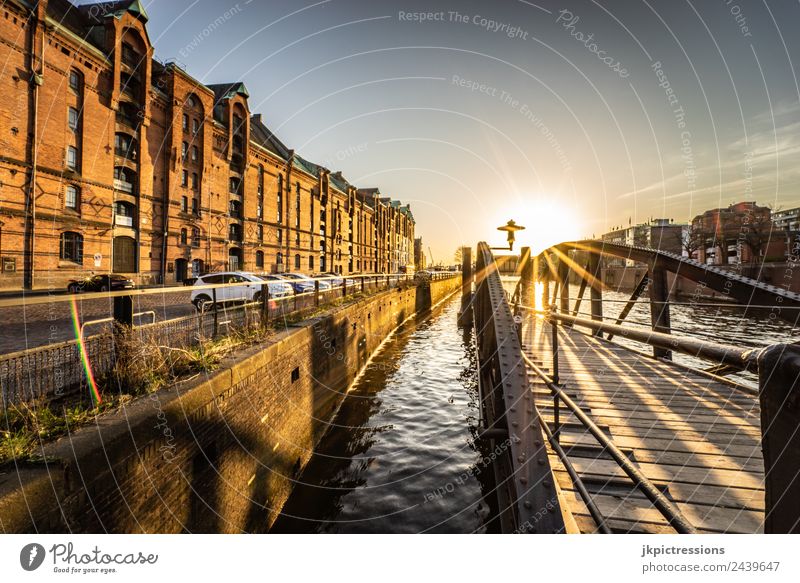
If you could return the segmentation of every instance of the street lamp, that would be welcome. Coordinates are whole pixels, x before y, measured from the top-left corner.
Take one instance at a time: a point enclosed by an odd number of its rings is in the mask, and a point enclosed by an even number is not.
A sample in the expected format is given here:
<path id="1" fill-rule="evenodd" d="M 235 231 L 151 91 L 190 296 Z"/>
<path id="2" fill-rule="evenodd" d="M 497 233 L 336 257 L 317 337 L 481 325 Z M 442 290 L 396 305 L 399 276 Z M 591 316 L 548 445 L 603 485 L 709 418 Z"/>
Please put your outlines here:
<path id="1" fill-rule="evenodd" d="M 497 228 L 497 230 L 507 232 L 508 250 L 513 251 L 513 245 L 515 241 L 515 231 L 525 230 L 525 226 L 517 225 L 514 220 L 509 220 L 506 224 Z M 507 248 L 501 247 L 496 247 L 492 249 L 504 250 Z"/>

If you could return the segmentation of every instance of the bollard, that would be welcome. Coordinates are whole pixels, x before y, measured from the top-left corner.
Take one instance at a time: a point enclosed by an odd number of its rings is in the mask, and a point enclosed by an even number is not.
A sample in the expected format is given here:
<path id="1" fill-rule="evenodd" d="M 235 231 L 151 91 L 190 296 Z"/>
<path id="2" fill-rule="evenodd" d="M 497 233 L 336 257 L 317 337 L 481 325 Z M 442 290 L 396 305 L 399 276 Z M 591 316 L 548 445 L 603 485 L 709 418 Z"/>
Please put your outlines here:
<path id="1" fill-rule="evenodd" d="M 347 281 L 346 277 L 343 277 L 342 284 L 342 297 L 346 297 L 347 295 Z"/>
<path id="2" fill-rule="evenodd" d="M 762 350 L 758 356 L 759 392 L 761 415 L 762 442 L 765 476 L 765 533 L 800 533 L 800 430 L 800 344 L 776 344 Z"/>
<path id="3" fill-rule="evenodd" d="M 320 281 L 315 279 L 314 284 L 314 304 L 317 308 L 320 304 Z"/>
<path id="4" fill-rule="evenodd" d="M 362 276 L 360 279 L 361 293 L 364 294 L 365 292 L 365 278 Z"/>

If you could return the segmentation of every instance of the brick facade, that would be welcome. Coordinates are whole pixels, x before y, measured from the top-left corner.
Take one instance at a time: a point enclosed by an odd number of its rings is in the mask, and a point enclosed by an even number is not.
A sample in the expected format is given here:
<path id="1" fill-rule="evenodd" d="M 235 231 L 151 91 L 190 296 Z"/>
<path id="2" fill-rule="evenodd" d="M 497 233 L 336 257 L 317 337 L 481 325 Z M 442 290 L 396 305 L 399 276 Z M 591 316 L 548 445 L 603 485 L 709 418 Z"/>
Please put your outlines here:
<path id="1" fill-rule="evenodd" d="M 248 107 L 249 94 L 243 83 L 204 86 L 175 65 L 154 61 L 144 10 L 137 0 L 75 6 L 66 0 L 41 0 L 30 7 L 18 0 L 8 0 L 0 10 L 0 59 L 4 64 L 0 85 L 4 96 L 0 112 L 0 289 L 60 289 L 72 278 L 103 272 L 129 273 L 140 284 L 175 283 L 199 273 L 237 268 L 256 272 L 301 271 L 305 272 L 382 273 L 403 271 L 413 260 L 414 219 L 409 207 L 381 195 L 377 188 L 358 189 L 339 174 L 306 160 L 284 145 Z"/>

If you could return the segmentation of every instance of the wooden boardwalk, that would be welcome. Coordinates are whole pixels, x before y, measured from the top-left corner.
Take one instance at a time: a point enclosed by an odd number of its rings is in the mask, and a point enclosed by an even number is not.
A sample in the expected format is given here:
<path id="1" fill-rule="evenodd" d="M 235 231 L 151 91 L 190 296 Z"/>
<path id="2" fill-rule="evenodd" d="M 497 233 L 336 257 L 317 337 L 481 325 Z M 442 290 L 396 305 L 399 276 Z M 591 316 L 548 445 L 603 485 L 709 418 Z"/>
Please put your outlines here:
<path id="1" fill-rule="evenodd" d="M 700 532 L 731 533 L 763 532 L 764 498 L 759 407 L 757 398 L 727 383 L 637 354 L 623 347 L 563 327 L 559 329 L 559 374 L 568 394 L 675 504 Z M 562 426 L 561 443 L 608 524 L 616 532 L 657 533 L 675 532 L 665 520 L 562 402 L 560 412 Z M 550 450 L 550 462 L 555 471 L 564 502 L 581 532 L 592 532 L 597 528 L 557 455 Z M 551 327 L 533 319 L 523 326 L 524 351 L 537 363 L 551 371 Z M 553 428 L 553 400 L 548 389 L 531 370 L 530 377 L 540 413 Z"/>

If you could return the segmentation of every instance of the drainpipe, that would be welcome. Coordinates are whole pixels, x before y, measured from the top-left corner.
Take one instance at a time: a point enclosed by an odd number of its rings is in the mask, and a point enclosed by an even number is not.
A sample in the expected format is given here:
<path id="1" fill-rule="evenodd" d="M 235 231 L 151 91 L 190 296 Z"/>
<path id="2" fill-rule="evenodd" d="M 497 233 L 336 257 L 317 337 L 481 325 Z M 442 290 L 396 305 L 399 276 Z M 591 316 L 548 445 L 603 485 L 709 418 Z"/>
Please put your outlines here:
<path id="1" fill-rule="evenodd" d="M 164 165 L 166 177 L 163 193 L 162 208 L 162 246 L 160 268 L 161 286 L 166 285 L 167 265 L 168 239 L 169 219 L 170 186 L 171 182 L 170 178 L 170 156 L 172 149 L 173 129 L 175 121 L 174 118 L 174 99 L 170 99 L 170 110 L 172 122 L 168 130 L 169 134 L 169 140 L 165 140 L 168 147 L 163 147 Z M 174 74 L 173 72 L 173 79 L 172 96 L 174 97 Z"/>
<path id="2" fill-rule="evenodd" d="M 36 39 L 39 29 L 43 25 L 46 8 L 46 2 L 37 2 L 36 6 L 31 10 L 30 17 L 32 22 L 30 38 L 29 57 L 29 66 L 32 108 L 30 120 L 30 124 L 33 130 L 33 136 L 30 146 L 30 154 L 31 164 L 28 185 L 28 195 L 26 219 L 26 235 L 25 242 L 27 247 L 24 259 L 24 278 L 23 285 L 24 289 L 33 290 L 35 278 L 35 234 L 36 212 L 36 195 L 38 152 L 38 108 L 39 88 L 43 82 L 43 66 L 44 32 L 42 31 L 41 49 L 37 52 Z"/>

